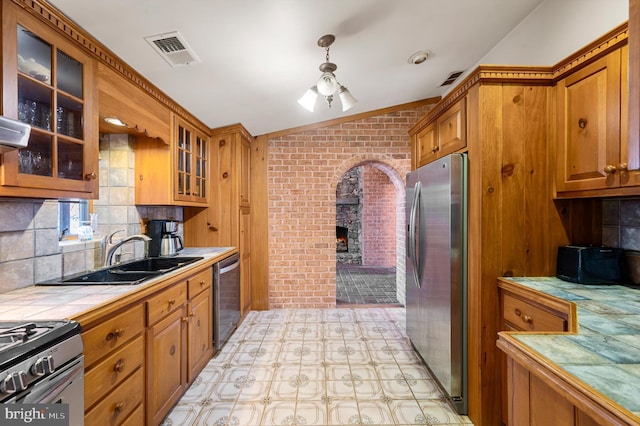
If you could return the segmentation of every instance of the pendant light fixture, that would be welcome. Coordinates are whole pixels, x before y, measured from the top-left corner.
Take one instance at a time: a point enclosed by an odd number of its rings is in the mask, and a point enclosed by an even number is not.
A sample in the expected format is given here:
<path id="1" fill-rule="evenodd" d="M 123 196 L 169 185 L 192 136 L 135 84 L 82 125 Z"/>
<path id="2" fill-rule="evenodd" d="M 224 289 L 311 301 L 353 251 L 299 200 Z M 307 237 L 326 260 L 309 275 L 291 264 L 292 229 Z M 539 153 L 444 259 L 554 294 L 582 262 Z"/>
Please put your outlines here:
<path id="1" fill-rule="evenodd" d="M 318 95 L 323 95 L 330 109 L 335 94 L 337 93 L 341 103 L 343 112 L 352 108 L 358 102 L 347 89 L 337 81 L 335 74 L 337 68 L 336 64 L 330 62 L 329 55 L 329 48 L 335 40 L 335 35 L 328 34 L 321 37 L 317 42 L 318 46 L 326 49 L 326 61 L 319 66 L 319 69 L 322 73 L 316 84 L 307 90 L 305 94 L 297 102 L 308 110 L 313 112 Z"/>

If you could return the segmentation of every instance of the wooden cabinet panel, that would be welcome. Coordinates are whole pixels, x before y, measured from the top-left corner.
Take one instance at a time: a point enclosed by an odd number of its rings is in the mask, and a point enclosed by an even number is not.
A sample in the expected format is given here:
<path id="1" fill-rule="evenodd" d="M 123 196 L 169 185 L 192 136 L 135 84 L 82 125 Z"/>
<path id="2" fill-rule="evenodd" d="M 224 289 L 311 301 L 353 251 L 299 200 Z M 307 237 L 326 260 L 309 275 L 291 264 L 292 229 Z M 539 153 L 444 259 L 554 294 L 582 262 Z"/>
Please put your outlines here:
<path id="1" fill-rule="evenodd" d="M 92 368 L 87 370 L 85 374 L 85 406 L 90 407 L 113 388 L 126 379 L 133 372 L 142 366 L 144 361 L 144 340 L 141 335 L 118 350 L 110 352 L 112 354 Z"/>
<path id="2" fill-rule="evenodd" d="M 466 147 L 466 100 L 463 98 L 452 106 L 443 114 L 437 119 L 438 143 L 438 152 L 440 157 L 445 156 Z"/>
<path id="3" fill-rule="evenodd" d="M 416 144 L 418 151 L 418 166 L 424 165 L 433 161 L 438 158 L 437 153 L 438 149 L 439 149 L 437 141 L 436 124 L 437 123 L 433 122 L 418 133 L 416 137 Z"/>
<path id="4" fill-rule="evenodd" d="M 532 426 L 548 426 L 553 424 L 560 425 L 570 425 L 574 424 L 574 406 L 560 394 L 551 388 L 535 375 L 530 375 L 529 392 L 529 410 L 530 418 L 528 424 Z"/>
<path id="5" fill-rule="evenodd" d="M 112 426 L 119 425 L 126 420 L 128 416 L 136 410 L 143 402 L 144 393 L 139 390 L 144 388 L 144 373 L 143 369 L 138 369 L 131 377 L 119 385 L 114 391 L 110 393 L 97 404 L 93 409 L 86 413 L 85 418 L 85 426 Z"/>
<path id="6" fill-rule="evenodd" d="M 556 185 L 558 191 L 595 189 L 619 186 L 619 173 L 614 173 L 620 158 L 620 51 L 617 50 L 563 79 L 557 85 L 558 149 L 557 178 Z"/>
<path id="7" fill-rule="evenodd" d="M 170 144 L 166 144 L 154 139 L 141 137 L 136 140 L 135 153 L 135 166 L 137 179 L 135 189 L 136 205 L 152 205 L 207 206 L 211 196 L 210 177 L 209 171 L 211 159 L 209 136 L 199 130 L 188 122 L 173 114 L 172 121 L 172 138 Z"/>
<path id="8" fill-rule="evenodd" d="M 211 358 L 213 337 L 212 332 L 212 295 L 210 291 L 204 291 L 188 302 L 188 329 L 187 333 L 188 367 L 188 373 L 187 380 L 190 384 L 194 380 Z"/>
<path id="9" fill-rule="evenodd" d="M 171 287 L 154 296 L 147 301 L 148 313 L 148 324 L 152 325 L 164 318 L 173 311 L 182 309 L 187 299 L 186 286 L 179 284 Z"/>
<path id="10" fill-rule="evenodd" d="M 144 330 L 144 306 L 140 304 L 132 307 L 120 314 L 106 320 L 100 324 L 82 333 L 83 342 L 85 349 L 85 366 L 90 367 L 98 360 L 102 357 L 107 355 L 113 350 L 122 346 L 128 341 L 138 335 L 141 335 Z"/>
<path id="11" fill-rule="evenodd" d="M 240 171 L 239 184 L 239 203 L 241 207 L 250 207 L 250 172 L 251 148 L 250 141 L 247 136 L 241 133 L 240 138 L 239 151 L 240 149 L 239 158 L 239 166 Z"/>
<path id="12" fill-rule="evenodd" d="M 462 98 L 428 124 L 417 131 L 412 137 L 415 148 L 417 152 L 415 154 L 418 159 L 416 166 L 419 167 L 442 157 L 461 150 L 465 148 L 467 144 L 466 131 L 466 98 Z"/>
<path id="13" fill-rule="evenodd" d="M 532 304 L 506 294 L 503 297 L 503 316 L 505 324 L 511 325 L 509 328 L 527 331 L 565 331 L 567 328 L 567 320 L 537 307 Z"/>
<path id="14" fill-rule="evenodd" d="M 146 364 L 147 372 L 147 397 L 146 401 L 147 417 L 147 424 L 158 425 L 186 390 L 186 354 L 185 347 L 185 308 L 184 303 L 147 330 L 147 360 Z"/>
<path id="15" fill-rule="evenodd" d="M 212 268 L 206 268 L 206 269 L 191 277 L 187 279 L 187 291 L 189 299 L 192 299 L 197 295 L 205 290 L 211 291 L 212 280 L 213 274 Z"/>
<path id="16" fill-rule="evenodd" d="M 251 269 L 250 265 L 251 259 L 251 251 L 250 244 L 251 240 L 250 211 L 248 208 L 240 208 L 240 244 L 239 248 L 240 254 L 240 296 L 241 316 L 246 315 L 251 309 Z"/>
<path id="17" fill-rule="evenodd" d="M 2 114 L 32 125 L 28 147 L 4 153 L 0 169 L 0 196 L 50 198 L 65 197 L 98 198 L 98 127 L 97 94 L 97 61 L 88 55 L 78 46 L 38 19 L 12 2 L 3 2 L 2 48 L 3 85 Z"/>

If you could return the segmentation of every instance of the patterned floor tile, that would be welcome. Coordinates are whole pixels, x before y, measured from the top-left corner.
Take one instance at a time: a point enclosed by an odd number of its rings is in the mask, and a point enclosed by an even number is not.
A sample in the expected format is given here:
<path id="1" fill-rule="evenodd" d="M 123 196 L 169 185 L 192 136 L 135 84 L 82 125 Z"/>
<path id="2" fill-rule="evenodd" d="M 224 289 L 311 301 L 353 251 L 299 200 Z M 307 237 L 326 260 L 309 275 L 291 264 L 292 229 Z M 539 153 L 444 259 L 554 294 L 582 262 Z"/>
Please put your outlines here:
<path id="1" fill-rule="evenodd" d="M 372 424 L 389 426 L 431 424 L 473 425 L 466 416 L 459 416 L 442 397 L 441 392 L 414 351 L 404 332 L 405 313 L 403 308 L 376 308 L 342 309 L 282 310 L 251 312 L 221 351 L 211 360 L 163 422 L 164 426 L 196 426 L 331 425 Z"/>

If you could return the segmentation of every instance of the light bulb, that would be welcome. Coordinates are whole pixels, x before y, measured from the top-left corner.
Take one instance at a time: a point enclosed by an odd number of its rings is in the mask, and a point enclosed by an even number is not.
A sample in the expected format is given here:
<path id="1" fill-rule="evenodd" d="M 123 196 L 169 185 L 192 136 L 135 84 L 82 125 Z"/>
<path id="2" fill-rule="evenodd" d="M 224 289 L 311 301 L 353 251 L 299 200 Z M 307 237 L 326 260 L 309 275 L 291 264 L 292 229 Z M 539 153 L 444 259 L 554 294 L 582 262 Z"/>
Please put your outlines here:
<path id="1" fill-rule="evenodd" d="M 312 86 L 314 87 L 309 88 L 305 93 L 298 101 L 299 104 L 311 112 L 313 112 L 315 104 L 317 99 L 318 93 L 316 86 Z"/>
<path id="2" fill-rule="evenodd" d="M 319 79 L 317 83 L 317 89 L 320 94 L 327 96 L 334 94 L 338 88 L 338 84 L 334 74 L 330 72 L 324 72 Z"/>

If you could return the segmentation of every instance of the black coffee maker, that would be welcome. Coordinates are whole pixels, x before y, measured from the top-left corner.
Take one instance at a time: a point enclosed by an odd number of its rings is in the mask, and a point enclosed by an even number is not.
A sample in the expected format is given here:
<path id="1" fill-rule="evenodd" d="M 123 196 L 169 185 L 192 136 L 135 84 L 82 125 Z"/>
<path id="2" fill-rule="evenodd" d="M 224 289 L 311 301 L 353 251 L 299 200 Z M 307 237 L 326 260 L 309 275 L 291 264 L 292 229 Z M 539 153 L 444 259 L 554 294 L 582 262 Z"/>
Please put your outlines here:
<path id="1" fill-rule="evenodd" d="M 146 227 L 146 234 L 152 239 L 149 243 L 149 257 L 168 256 L 173 256 L 183 248 L 181 237 L 177 235 L 178 227 L 178 222 L 173 220 L 165 219 L 163 220 L 148 220 Z"/>

